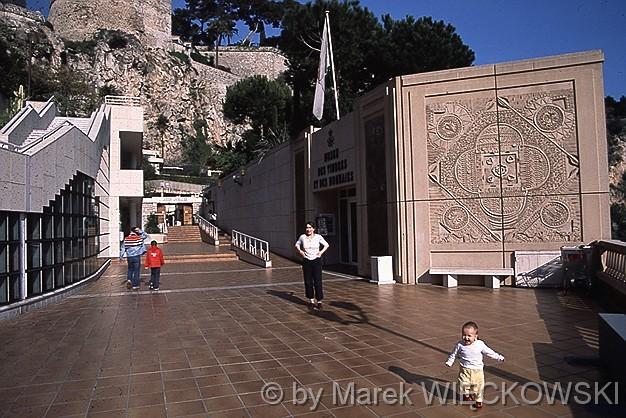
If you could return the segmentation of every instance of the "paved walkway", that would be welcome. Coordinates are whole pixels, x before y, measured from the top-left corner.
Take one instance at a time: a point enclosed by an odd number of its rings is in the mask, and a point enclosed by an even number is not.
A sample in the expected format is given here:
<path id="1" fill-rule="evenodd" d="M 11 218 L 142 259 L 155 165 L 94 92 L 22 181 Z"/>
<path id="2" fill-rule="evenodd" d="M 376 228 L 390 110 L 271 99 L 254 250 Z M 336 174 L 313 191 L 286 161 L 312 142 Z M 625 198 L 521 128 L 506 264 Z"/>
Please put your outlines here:
<path id="1" fill-rule="evenodd" d="M 618 416 L 619 412 L 606 406 L 583 405 L 551 403 L 537 391 L 538 385 L 575 382 L 603 382 L 597 363 L 597 308 L 586 299 L 571 293 L 565 297 L 556 291 L 504 288 L 496 291 L 478 287 L 444 288 L 436 286 L 375 285 L 340 274 L 325 273 L 325 308 L 320 312 L 310 311 L 305 304 L 300 267 L 286 260 L 273 258 L 275 268 L 266 270 L 233 260 L 174 262 L 163 267 L 160 292 L 125 290 L 125 264 L 113 264 L 101 279 L 60 303 L 0 323 L 0 417 L 235 417 L 366 417 L 387 416 L 410 417 L 485 417 Z M 456 382 L 456 366 L 451 369 L 443 365 L 466 320 L 475 320 L 480 326 L 480 335 L 490 346 L 507 357 L 504 364 L 486 360 L 487 400 L 496 400 L 515 383 L 505 404 L 498 401 L 477 411 L 456 403 L 452 391 L 445 397 L 445 388 Z M 391 405 L 384 402 L 383 389 L 389 400 L 395 392 L 404 400 Z M 310 401 L 298 405 L 307 392 Z M 537 401 L 535 405 L 524 404 L 524 400 Z M 605 392 L 614 399 L 613 389 Z"/>

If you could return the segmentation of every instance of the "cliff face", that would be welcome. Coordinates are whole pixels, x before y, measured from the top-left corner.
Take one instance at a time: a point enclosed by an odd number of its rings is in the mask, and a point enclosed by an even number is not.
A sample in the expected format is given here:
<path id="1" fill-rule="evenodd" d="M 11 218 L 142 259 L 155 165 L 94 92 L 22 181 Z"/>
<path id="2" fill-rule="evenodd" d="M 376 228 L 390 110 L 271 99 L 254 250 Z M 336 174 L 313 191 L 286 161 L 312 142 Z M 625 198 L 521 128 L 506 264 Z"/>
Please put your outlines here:
<path id="1" fill-rule="evenodd" d="M 67 66 L 81 73 L 95 87 L 101 89 L 105 88 L 118 94 L 140 97 L 145 110 L 144 147 L 166 152 L 165 157 L 168 162 L 176 162 L 181 155 L 180 142 L 185 135 L 194 135 L 193 122 L 202 119 L 207 123 L 209 141 L 216 143 L 239 140 L 242 128 L 226 122 L 223 117 L 222 107 L 227 87 L 244 77 L 254 74 L 262 74 L 275 79 L 285 68 L 284 57 L 275 50 L 249 51 L 244 53 L 254 57 L 244 71 L 235 64 L 239 60 L 231 61 L 233 72 L 224 71 L 192 60 L 183 52 L 177 52 L 163 48 L 151 48 L 132 35 L 122 34 L 124 42 L 111 42 L 111 37 L 101 33 L 91 42 L 68 43 L 58 35 L 56 26 L 51 31 L 41 16 L 17 7 L 0 3 L 0 24 L 5 25 L 16 37 L 31 32 L 43 33 L 47 37 L 46 43 L 51 45 L 50 58 L 37 64 L 54 73 L 63 66 Z"/>

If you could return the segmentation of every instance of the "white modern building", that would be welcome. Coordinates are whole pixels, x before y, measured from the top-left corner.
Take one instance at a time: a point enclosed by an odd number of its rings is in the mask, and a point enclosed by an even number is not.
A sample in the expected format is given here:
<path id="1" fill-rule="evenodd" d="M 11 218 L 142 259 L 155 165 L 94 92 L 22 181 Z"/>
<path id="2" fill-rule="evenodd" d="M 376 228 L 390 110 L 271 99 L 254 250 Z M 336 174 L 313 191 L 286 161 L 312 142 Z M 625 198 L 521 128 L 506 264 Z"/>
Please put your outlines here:
<path id="1" fill-rule="evenodd" d="M 51 296 L 58 296 L 99 275 L 107 266 L 109 257 L 118 256 L 121 237 L 130 227 L 140 225 L 143 190 L 143 173 L 141 169 L 143 128 L 143 110 L 137 97 L 107 97 L 104 104 L 88 118 L 61 117 L 53 98 L 46 102 L 30 102 L 0 130 L 0 316 L 6 316 L 40 303 Z"/>

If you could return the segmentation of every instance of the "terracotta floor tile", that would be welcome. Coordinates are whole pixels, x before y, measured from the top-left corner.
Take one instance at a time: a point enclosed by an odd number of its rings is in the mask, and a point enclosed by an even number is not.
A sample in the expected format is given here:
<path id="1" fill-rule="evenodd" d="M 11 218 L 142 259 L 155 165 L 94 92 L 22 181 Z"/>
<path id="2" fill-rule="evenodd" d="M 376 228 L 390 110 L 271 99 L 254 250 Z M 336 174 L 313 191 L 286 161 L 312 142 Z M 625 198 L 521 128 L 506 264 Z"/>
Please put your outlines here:
<path id="1" fill-rule="evenodd" d="M 268 405 L 248 407 L 247 409 L 251 416 L 261 418 L 278 418 L 287 417 L 291 415 L 284 406 L 279 404 L 280 405 Z"/>
<path id="2" fill-rule="evenodd" d="M 173 403 L 189 401 L 198 400 L 202 398 L 199 389 L 195 388 L 190 388 L 179 390 L 173 390 L 167 391 L 166 389 L 165 395 L 165 399 L 168 404 Z"/>
<path id="3" fill-rule="evenodd" d="M 159 405 L 165 403 L 164 394 L 163 392 L 155 392 L 157 393 L 136 394 L 130 396 L 128 403 L 128 408 L 137 408 L 146 406 Z"/>
<path id="4" fill-rule="evenodd" d="M 209 413 L 232 409 L 237 409 L 243 406 L 240 400 L 237 396 L 224 396 L 226 397 L 221 397 L 206 399 L 203 400 L 204 404 L 206 408 Z"/>
<path id="5" fill-rule="evenodd" d="M 502 364 L 486 360 L 485 378 L 497 384 L 549 381 L 602 381 L 604 373 L 594 364 L 581 365 L 580 359 L 597 358 L 597 307 L 587 296 L 550 290 L 503 288 L 496 292 L 472 286 L 449 289 L 432 285 L 379 287 L 360 280 L 344 280 L 325 273 L 326 304 L 322 312 L 312 313 L 306 308 L 300 266 L 276 257 L 276 265 L 287 268 L 266 270 L 239 261 L 178 263 L 166 266 L 161 274 L 165 291 L 157 295 L 144 292 L 128 295 L 124 287 L 125 265 L 113 264 L 99 280 L 62 301 L 0 323 L 0 358 L 11 358 L 10 362 L 0 362 L 0 417 L 44 416 L 50 407 L 49 415 L 166 417 L 184 414 L 191 416 L 336 416 L 486 416 L 538 416 L 542 414 L 610 417 L 606 405 L 595 408 L 534 406 L 493 405 L 477 414 L 458 406 L 426 405 L 420 384 L 427 382 L 456 382 L 458 370 L 442 364 L 460 335 L 461 324 L 469 318 L 479 323 L 482 338 L 495 350 L 504 354 L 508 361 Z M 413 388 L 414 411 L 382 406 L 341 407 L 332 403 L 333 381 L 345 389 L 353 382 L 355 388 L 397 388 L 401 381 Z M 295 388 L 323 389 L 322 403 L 329 411 L 310 412 L 303 407 L 288 408 L 294 397 Z M 283 391 L 283 405 L 267 405 L 260 393 L 267 382 L 275 382 Z M 464 307 L 472 304 L 471 318 Z M 171 246 L 172 251 L 183 251 L 182 247 Z"/>
<path id="6" fill-rule="evenodd" d="M 51 405 L 46 414 L 46 418 L 52 418 L 68 416 L 73 415 L 84 415 L 88 411 L 89 401 L 80 401 L 76 402 L 64 403 L 55 404 Z"/>
<path id="7" fill-rule="evenodd" d="M 128 408 L 128 418 L 166 418 L 167 416 L 165 405 L 153 405 L 151 406 L 132 408 Z"/>
<path id="8" fill-rule="evenodd" d="M 127 397 L 114 397 L 112 398 L 93 399 L 89 405 L 88 413 L 94 413 L 124 409 L 127 407 Z"/>
<path id="9" fill-rule="evenodd" d="M 187 416 L 194 414 L 202 414 L 206 412 L 204 405 L 202 401 L 196 400 L 195 401 L 191 401 L 176 403 L 167 403 L 166 405 L 167 413 L 168 417 Z"/>

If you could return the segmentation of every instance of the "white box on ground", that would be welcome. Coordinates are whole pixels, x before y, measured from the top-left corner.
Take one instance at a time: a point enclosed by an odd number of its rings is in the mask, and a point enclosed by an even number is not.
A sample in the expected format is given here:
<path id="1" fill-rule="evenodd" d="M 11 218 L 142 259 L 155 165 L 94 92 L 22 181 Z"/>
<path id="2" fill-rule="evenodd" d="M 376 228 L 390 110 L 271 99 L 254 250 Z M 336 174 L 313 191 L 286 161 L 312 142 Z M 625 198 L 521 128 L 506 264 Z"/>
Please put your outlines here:
<path id="1" fill-rule="evenodd" d="M 381 284 L 391 284 L 395 283 L 393 276 L 392 256 L 371 256 L 371 278 L 370 282 Z"/>

